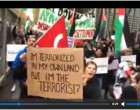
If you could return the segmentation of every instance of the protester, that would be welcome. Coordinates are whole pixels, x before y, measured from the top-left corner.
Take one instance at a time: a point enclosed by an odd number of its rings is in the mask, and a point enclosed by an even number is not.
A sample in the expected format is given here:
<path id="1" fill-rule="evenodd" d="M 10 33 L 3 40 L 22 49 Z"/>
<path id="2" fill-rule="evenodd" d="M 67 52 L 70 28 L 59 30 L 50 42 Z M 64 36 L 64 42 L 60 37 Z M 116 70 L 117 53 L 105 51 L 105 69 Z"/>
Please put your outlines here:
<path id="1" fill-rule="evenodd" d="M 21 38 L 19 36 L 15 36 L 17 37 L 14 37 L 14 42 L 13 40 L 12 44 L 21 44 Z M 14 84 L 11 90 L 11 92 L 14 92 L 16 88 L 16 83 L 15 85 L 16 80 L 13 74 L 12 74 L 12 78 L 14 82 Z M 14 62 L 11 61 L 9 62 L 8 63 L 9 68 L 10 66 L 10 71 L 12 72 L 12 63 Z"/>
<path id="2" fill-rule="evenodd" d="M 135 35 L 136 39 L 135 44 L 127 41 L 131 41 L 126 38 L 130 36 L 125 34 L 125 39 L 120 39 L 122 34 L 121 30 L 122 26 L 120 29 L 120 33 L 116 31 L 118 28 L 115 26 L 113 30 L 112 37 L 110 30 L 109 32 L 105 30 L 102 34 L 101 26 L 97 26 L 96 31 L 92 32 L 88 31 L 86 32 L 82 31 L 73 32 L 73 35 L 75 43 L 74 47 L 79 48 L 83 48 L 84 52 L 84 59 L 91 59 L 85 63 L 84 67 L 78 66 L 71 60 L 75 60 L 83 65 L 83 60 L 81 61 L 76 57 L 70 57 L 66 56 L 66 60 L 64 64 L 64 69 L 63 67 L 53 66 L 55 63 L 59 63 L 56 59 L 59 59 L 57 56 L 54 64 L 52 62 L 52 67 L 47 65 L 50 59 L 46 57 L 51 57 L 52 53 L 49 55 L 42 55 L 42 60 L 40 59 L 41 55 L 37 58 L 38 64 L 45 59 L 46 59 L 45 66 L 46 69 L 45 72 L 49 73 L 53 72 L 54 75 L 54 70 L 59 73 L 64 70 L 69 74 L 69 70 L 65 70 L 66 68 L 65 63 L 73 64 L 77 70 L 75 69 L 75 72 L 78 72 L 78 70 L 84 69 L 84 75 L 82 76 L 83 80 L 83 97 L 84 101 L 88 99 L 108 99 L 108 92 L 112 97 L 110 98 L 117 99 L 140 99 L 140 71 L 137 66 L 140 66 L 140 45 L 137 38 L 139 36 Z M 29 46 L 35 46 L 36 39 L 42 36 L 47 28 L 41 25 L 44 23 L 39 22 L 40 26 L 36 25 L 36 27 L 41 27 L 34 30 L 32 27 L 33 22 L 29 15 L 26 24 L 29 25 L 23 26 L 22 30 L 16 30 L 18 21 L 14 26 L 12 31 L 14 44 L 27 44 L 27 47 L 17 53 L 16 59 L 12 62 L 8 62 L 8 65 L 11 67 L 14 83 L 17 81 L 20 82 L 21 93 L 20 94 L 20 99 L 33 98 L 27 95 L 27 62 L 28 64 L 29 59 L 27 59 L 27 51 Z M 64 19 L 57 27 L 51 30 L 51 26 L 52 27 L 56 25 L 49 26 L 49 31 L 46 32 L 52 31 L 44 37 L 48 38 L 50 36 L 49 40 L 44 41 L 42 44 L 47 41 L 52 43 L 50 47 L 53 47 L 56 40 L 58 44 L 62 42 L 66 34 L 69 35 L 66 31 L 67 31 L 67 26 L 60 26 L 60 24 L 66 24 Z M 134 62 L 129 61 L 130 59 L 127 61 L 122 61 L 121 56 L 129 56 L 132 55 L 136 55 L 136 67 L 133 64 Z M 105 62 L 100 58 L 108 58 L 108 64 L 97 65 L 93 60 L 98 58 L 103 64 Z M 112 65 L 116 68 L 111 69 L 107 68 L 112 64 L 115 59 L 119 62 Z M 101 72 L 97 73 L 97 69 L 101 69 L 108 69 L 106 73 Z M 82 25 L 77 22 L 79 25 L 79 29 L 83 27 L 87 28 L 87 26 Z M 61 29 L 64 28 L 66 33 L 62 32 L 55 31 Z M 59 78 L 53 79 L 55 83 L 59 83 Z M 66 79 L 68 80 L 62 83 L 74 83 L 74 81 L 69 82 L 67 77 Z M 58 98 L 58 102 L 66 102 L 65 99 L 61 101 L 62 96 L 59 100 Z M 126 46 L 122 47 L 122 41 L 125 41 Z M 72 89 L 69 85 L 65 87 L 67 90 Z M 15 83 L 11 91 L 15 91 Z M 11 34 L 8 34 L 7 39 L 11 38 Z M 115 87 L 120 91 L 116 94 Z M 113 51 L 121 50 L 119 54 Z M 38 71 L 36 63 L 36 66 L 34 71 Z M 47 71 L 48 67 L 49 67 L 53 70 Z M 60 57 L 61 60 L 63 60 L 65 56 Z M 40 73 L 43 73 L 43 66 L 41 71 L 40 69 Z M 50 103 L 56 100 L 50 99 Z M 72 66 L 67 68 L 69 68 L 74 71 Z M 40 78 L 37 79 L 42 80 L 42 75 L 41 77 L 39 73 Z M 75 18 L 73 13 L 71 18 Z M 75 21 L 75 19 L 70 19 L 70 21 Z M 70 23 L 72 27 L 76 25 Z M 92 34 L 94 34 L 92 39 L 90 40 Z M 94 41 L 94 46 L 90 43 Z M 63 36 L 58 36 L 56 35 L 63 34 Z M 81 88 L 76 90 L 78 93 Z M 105 89 L 104 96 L 102 93 Z M 117 12 L 125 12 L 119 10 Z M 125 47 L 127 49 L 120 50 Z M 105 18 L 105 15 L 100 18 Z M 62 87 L 58 92 L 64 88 Z M 51 92 L 57 92 L 52 90 L 51 90 Z M 78 81 L 81 82 L 82 78 Z M 9 27 L 8 31 L 11 31 Z M 65 40 L 65 44 L 68 42 Z M 40 49 L 43 46 L 39 46 Z M 29 70 L 34 68 L 28 68 Z M 47 78 L 46 79 L 48 83 L 49 82 Z M 62 95 L 66 95 L 63 92 Z M 119 94 L 119 97 L 115 97 Z M 124 29 L 126 29 L 125 26 L 124 24 Z M 59 39 L 59 37 L 64 37 L 62 38 Z M 76 97 L 75 94 L 72 96 Z M 119 44 L 121 44 L 117 46 L 116 44 Z M 117 69 L 116 65 L 119 67 Z M 49 77 L 47 75 L 44 77 Z M 39 93 L 35 95 L 40 95 Z M 52 97 L 48 95 L 47 97 Z M 39 92 L 43 92 L 42 93 L 46 90 Z M 116 35 L 120 35 L 120 37 Z M 130 35 L 133 40 L 132 36 Z M 80 95 L 81 98 L 81 92 Z M 75 14 L 75 9 L 74 12 Z M 50 43 L 45 43 L 48 44 Z"/>
<path id="3" fill-rule="evenodd" d="M 99 99 L 101 96 L 101 94 L 99 82 L 96 76 L 95 75 L 97 69 L 97 65 L 93 62 L 92 61 L 88 61 L 85 65 L 85 69 L 83 79 L 83 86 L 84 84 L 83 93 L 83 98 L 86 99 Z"/>
<path id="4" fill-rule="evenodd" d="M 103 82 L 103 88 L 105 89 L 104 98 L 107 99 L 108 99 L 108 94 L 109 92 L 111 96 L 113 90 L 113 86 L 115 82 L 115 75 L 116 69 L 112 69 L 114 70 L 108 70 L 108 73 L 104 75 Z M 110 64 L 115 60 L 117 59 L 113 57 L 115 56 L 114 55 L 112 51 L 110 51 L 107 53 L 107 57 L 109 58 L 108 64 Z"/>
<path id="5" fill-rule="evenodd" d="M 27 46 L 27 47 L 17 53 L 17 55 L 15 59 L 15 61 L 13 61 L 12 66 L 14 79 L 19 80 L 20 84 L 21 90 L 20 98 L 24 98 L 27 97 L 27 89 L 26 85 L 27 73 L 27 69 L 25 65 L 26 65 L 26 60 L 23 60 L 23 56 L 24 58 L 26 51 L 27 53 L 27 48 L 30 46 L 34 46 L 34 44 L 36 41 L 36 39 L 34 35 L 30 35 L 30 36 L 26 38 Z"/>

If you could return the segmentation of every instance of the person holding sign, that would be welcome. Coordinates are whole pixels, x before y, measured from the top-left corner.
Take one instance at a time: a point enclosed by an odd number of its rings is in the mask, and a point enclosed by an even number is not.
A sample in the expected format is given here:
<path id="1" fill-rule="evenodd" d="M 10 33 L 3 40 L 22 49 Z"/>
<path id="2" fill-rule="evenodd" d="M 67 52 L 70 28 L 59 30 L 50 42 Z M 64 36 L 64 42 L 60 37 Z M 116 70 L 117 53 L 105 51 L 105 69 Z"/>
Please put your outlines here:
<path id="1" fill-rule="evenodd" d="M 36 41 L 36 37 L 33 35 L 29 35 L 26 39 L 27 47 L 26 47 L 22 50 L 18 52 L 16 57 L 15 60 L 14 62 L 13 60 L 12 66 L 14 77 L 14 79 L 19 80 L 20 84 L 21 92 L 20 97 L 25 96 L 26 98 L 27 94 L 27 90 L 26 83 L 27 74 L 26 61 L 26 56 L 27 48 L 30 46 L 34 46 L 34 45 Z"/>
<path id="2" fill-rule="evenodd" d="M 83 86 L 84 84 L 83 93 L 83 99 L 99 99 L 101 96 L 100 85 L 98 80 L 96 76 L 95 75 L 95 74 L 97 70 L 97 65 L 92 61 L 88 61 L 85 65 L 85 74 L 83 76 Z"/>

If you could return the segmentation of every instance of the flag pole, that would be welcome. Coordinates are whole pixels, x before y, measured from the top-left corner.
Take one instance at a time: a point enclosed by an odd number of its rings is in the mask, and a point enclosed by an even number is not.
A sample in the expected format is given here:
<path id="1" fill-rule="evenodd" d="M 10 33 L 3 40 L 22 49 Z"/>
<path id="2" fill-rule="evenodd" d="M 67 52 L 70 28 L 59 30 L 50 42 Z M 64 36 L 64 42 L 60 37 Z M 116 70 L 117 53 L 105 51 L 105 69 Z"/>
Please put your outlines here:
<path id="1" fill-rule="evenodd" d="M 109 39 L 110 38 L 109 33 L 109 25 L 108 21 L 109 21 L 110 12 L 108 13 L 107 14 L 106 26 L 106 39 Z M 110 9 L 108 10 L 110 11 Z"/>
<path id="2" fill-rule="evenodd" d="M 135 42 L 136 44 L 138 39 L 140 27 L 140 22 L 139 25 L 136 35 L 135 40 Z"/>
<path id="3" fill-rule="evenodd" d="M 131 22 L 131 28 L 130 32 L 132 32 L 134 19 L 135 15 L 135 9 L 133 9 L 134 11 Z"/>
<path id="4" fill-rule="evenodd" d="M 108 16 L 106 18 L 106 22 L 104 32 L 104 34 L 103 38 L 105 38 L 107 33 L 107 28 Z M 103 9 L 104 11 L 104 15 L 105 13 L 105 8 Z M 107 15 L 108 15 L 108 14 L 107 13 Z"/>

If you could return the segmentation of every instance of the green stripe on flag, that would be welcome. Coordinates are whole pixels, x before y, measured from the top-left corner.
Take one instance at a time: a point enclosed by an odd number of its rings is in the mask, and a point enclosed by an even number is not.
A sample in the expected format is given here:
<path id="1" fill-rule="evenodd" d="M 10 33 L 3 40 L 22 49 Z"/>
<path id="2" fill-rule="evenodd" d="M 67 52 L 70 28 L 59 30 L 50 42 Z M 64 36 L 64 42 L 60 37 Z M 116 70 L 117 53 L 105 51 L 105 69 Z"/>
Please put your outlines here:
<path id="1" fill-rule="evenodd" d="M 119 17 L 116 17 L 114 25 L 115 27 L 115 54 L 118 55 L 121 49 L 121 40 L 123 32 L 123 27 L 119 19 Z"/>
<path id="2" fill-rule="evenodd" d="M 25 28 L 25 34 L 29 33 L 28 32 L 28 27 L 33 24 L 32 23 L 31 21 L 26 21 Z"/>
<path id="3" fill-rule="evenodd" d="M 101 24 L 100 28 L 101 26 L 100 31 L 101 32 L 104 28 L 106 27 L 104 27 L 106 22 L 104 21 L 102 21 Z"/>
<path id="4" fill-rule="evenodd" d="M 93 40 L 92 43 L 95 47 L 97 44 L 96 40 Z"/>

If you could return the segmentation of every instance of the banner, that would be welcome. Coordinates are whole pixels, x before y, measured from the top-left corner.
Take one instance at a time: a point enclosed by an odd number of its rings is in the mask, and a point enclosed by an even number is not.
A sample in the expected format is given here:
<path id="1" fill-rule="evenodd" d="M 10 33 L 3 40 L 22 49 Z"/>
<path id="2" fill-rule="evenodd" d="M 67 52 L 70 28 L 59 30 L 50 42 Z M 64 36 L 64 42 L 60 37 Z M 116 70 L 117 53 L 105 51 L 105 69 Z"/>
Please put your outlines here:
<path id="1" fill-rule="evenodd" d="M 83 81 L 82 77 L 83 73 L 83 66 L 84 68 L 83 59 L 84 55 L 83 53 L 83 49 L 69 48 L 43 48 L 38 48 L 30 47 L 27 52 L 27 57 L 28 61 L 27 66 L 28 73 L 27 80 L 28 91 L 28 95 L 37 96 L 48 98 L 63 99 L 82 99 L 83 97 Z"/>
<path id="2" fill-rule="evenodd" d="M 92 59 L 86 59 L 86 61 L 91 61 L 95 62 L 97 66 L 97 70 L 96 74 L 107 74 L 108 72 L 108 58 L 94 58 Z"/>
<path id="3" fill-rule="evenodd" d="M 50 10 L 42 8 L 43 9 L 40 9 L 38 20 L 37 27 L 38 31 L 44 32 L 54 24 L 59 17 L 63 14 L 64 14 L 65 18 L 65 20 L 67 32 L 69 32 L 70 28 L 69 20 L 72 15 L 72 12 L 69 12 L 69 14 L 66 14 L 66 11 L 63 10 L 63 12 L 61 8 L 60 11 L 58 8 L 56 12 L 55 10 L 54 12 Z M 76 31 L 75 32 L 74 37 L 77 39 L 92 39 L 93 35 L 94 35 L 95 23 L 95 17 L 91 18 L 92 17 L 87 18 L 89 17 L 86 17 L 86 15 L 78 16 L 77 14 L 76 18 L 77 18 L 75 22 L 76 27 L 75 28 Z"/>
<path id="4" fill-rule="evenodd" d="M 69 20 L 71 17 L 72 13 L 74 9 L 74 8 L 70 10 L 66 8 L 47 8 L 50 10 L 56 14 L 56 15 L 61 16 L 63 13 L 65 17 L 65 18 Z M 76 19 L 80 19 L 83 15 L 86 15 L 87 18 L 94 18 L 96 13 L 96 8 L 91 8 L 93 9 L 87 12 L 88 13 L 83 14 L 76 12 Z"/>
<path id="5" fill-rule="evenodd" d="M 130 61 L 134 64 L 132 65 L 136 67 L 136 55 L 131 55 L 127 56 L 121 56 L 121 62 L 124 61 Z"/>
<path id="6" fill-rule="evenodd" d="M 14 61 L 16 56 L 18 52 L 26 47 L 26 45 L 22 45 L 12 44 L 7 44 L 7 59 L 6 57 L 7 61 Z"/>

